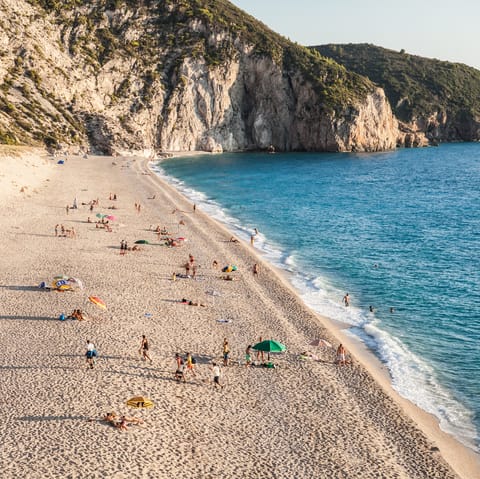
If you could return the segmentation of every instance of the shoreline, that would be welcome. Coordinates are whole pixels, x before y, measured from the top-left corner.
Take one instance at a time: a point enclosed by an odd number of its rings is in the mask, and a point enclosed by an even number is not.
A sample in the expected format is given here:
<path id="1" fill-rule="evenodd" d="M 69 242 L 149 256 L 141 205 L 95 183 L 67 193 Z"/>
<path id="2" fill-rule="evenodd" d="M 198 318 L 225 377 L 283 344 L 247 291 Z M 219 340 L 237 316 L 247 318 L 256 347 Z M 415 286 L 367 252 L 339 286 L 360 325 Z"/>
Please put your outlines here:
<path id="1" fill-rule="evenodd" d="M 480 472 L 480 454 L 461 442 L 453 435 L 442 430 L 438 418 L 433 414 L 429 413 L 398 393 L 393 387 L 390 374 L 387 367 L 361 339 L 346 333 L 352 326 L 346 323 L 325 316 L 313 310 L 300 298 L 300 294 L 291 283 L 289 279 L 289 273 L 276 266 L 264 258 L 262 252 L 253 250 L 249 252 L 256 257 L 265 265 L 272 269 L 283 283 L 311 312 L 338 342 L 343 343 L 354 358 L 360 362 L 382 388 L 404 411 L 439 449 L 441 454 L 457 473 L 463 478 L 475 478 Z M 218 153 L 194 152 L 168 152 L 168 157 L 158 159 L 158 162 L 168 159 Z M 183 193 L 167 182 L 150 169 L 161 181 L 178 194 L 184 197 Z M 219 224 L 229 232 L 235 234 L 227 225 L 209 217 L 212 222 Z"/>
<path id="2" fill-rule="evenodd" d="M 299 356 L 310 338 L 325 337 L 333 342 L 337 337 L 305 304 L 278 270 L 264 261 L 248 244 L 229 244 L 230 230 L 198 210 L 193 214 L 191 202 L 147 168 L 149 159 L 129 157 L 90 157 L 86 159 L 70 156 L 61 167 L 48 160 L 44 168 L 25 168 L 15 181 L 33 190 L 28 196 L 15 189 L 0 196 L 4 209 L 0 238 L 8 254 L 0 257 L 0 293 L 2 300 L 0 365 L 3 376 L 0 393 L 29 400 L 12 402 L 0 414 L 5 431 L 0 465 L 7 477 L 94 477 L 275 478 L 345 477 L 374 479 L 381 477 L 445 479 L 457 477 L 443 459 L 446 455 L 436 439 L 433 443 L 365 367 L 356 352 L 351 367 L 333 365 L 331 351 L 318 351 L 319 361 L 303 361 Z M 275 357 L 276 370 L 244 367 L 245 347 L 260 336 L 274 338 L 287 344 L 287 353 Z M 78 276 L 86 287 L 83 291 L 62 293 L 42 291 L 35 285 L 60 273 Z M 146 424 L 122 433 L 95 419 L 110 410 L 143 418 Z M 197 358 L 197 375 L 180 384 L 173 379 L 175 352 L 191 351 Z M 223 390 L 213 389 L 210 364 L 221 359 L 221 344 L 226 335 L 231 343 L 233 364 L 222 369 Z M 167 248 L 157 240 L 151 226 L 163 223 L 189 240 L 182 248 Z M 189 253 L 198 258 L 200 279 L 172 279 L 172 271 L 181 272 Z M 106 212 L 113 206 L 118 220 L 112 223 L 112 233 L 87 221 L 87 217 Z M 211 266 L 213 259 L 239 265 L 235 282 L 221 281 L 219 271 Z M 143 394 L 156 404 L 151 410 L 130 410 L 126 405 L 127 398 Z M 85 339 L 93 340 L 100 353 L 94 370 L 85 367 Z M 137 353 L 142 333 L 151 340 L 153 364 L 142 362 Z M 59 322 L 58 315 L 78 307 L 88 312 L 89 320 Z M 140 251 L 121 255 L 118 244 L 122 241 L 150 240 Z M 451 465 L 463 479 L 474 478 L 479 470 L 465 459 L 465 469 Z M 77 238 L 56 237 L 53 229 L 58 222 L 77 231 Z M 207 308 L 185 306 L 179 301 L 183 297 L 205 301 Z M 88 301 L 89 294 L 100 297 L 108 306 L 104 312 Z M 263 266 L 257 279 L 251 272 L 252 263 L 259 261 Z M 87 202 L 98 197 L 100 205 L 90 212 Z M 64 210 L 77 197 L 79 210 Z M 109 201 L 109 193 L 118 194 L 118 201 Z M 142 205 L 141 212 L 134 209 L 134 202 Z M 460 445 L 458 458 L 466 458 Z M 206 291 L 218 291 L 218 296 L 209 295 Z"/>

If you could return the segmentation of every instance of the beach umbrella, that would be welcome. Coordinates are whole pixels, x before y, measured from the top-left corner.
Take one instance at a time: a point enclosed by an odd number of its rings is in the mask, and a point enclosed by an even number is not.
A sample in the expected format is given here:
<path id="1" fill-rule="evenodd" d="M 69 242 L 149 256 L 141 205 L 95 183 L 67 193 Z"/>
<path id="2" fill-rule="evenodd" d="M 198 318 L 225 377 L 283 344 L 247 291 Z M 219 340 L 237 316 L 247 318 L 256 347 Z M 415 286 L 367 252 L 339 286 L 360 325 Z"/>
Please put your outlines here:
<path id="1" fill-rule="evenodd" d="M 52 283 L 52 288 L 61 291 L 66 291 L 72 289 L 70 284 L 69 284 L 67 279 L 54 279 Z"/>
<path id="2" fill-rule="evenodd" d="M 270 358 L 270 353 L 278 353 L 286 351 L 286 346 L 281 343 L 274 340 L 265 340 L 261 342 L 256 344 L 251 348 L 258 351 L 268 352 L 268 361 Z"/>
<path id="3" fill-rule="evenodd" d="M 107 216 L 106 214 L 98 213 L 96 215 L 97 218 L 102 219 L 106 217 Z"/>
<path id="4" fill-rule="evenodd" d="M 331 343 L 323 339 L 315 339 L 309 343 L 310 346 L 325 347 L 331 348 L 333 347 Z"/>
<path id="5" fill-rule="evenodd" d="M 149 399 L 142 396 L 137 396 L 129 399 L 126 404 L 131 407 L 136 408 L 150 408 L 154 406 L 154 402 Z"/>
<path id="6" fill-rule="evenodd" d="M 105 302 L 96 296 L 89 296 L 88 300 L 100 308 L 106 310 L 107 308 Z"/>
<path id="7" fill-rule="evenodd" d="M 107 219 L 110 221 L 116 221 L 117 218 L 113 215 L 107 215 L 106 218 Z"/>
<path id="8" fill-rule="evenodd" d="M 77 278 L 66 276 L 68 275 L 58 275 L 54 277 L 52 284 L 52 288 L 62 291 L 74 289 L 83 289 L 83 284 L 81 280 Z"/>
<path id="9" fill-rule="evenodd" d="M 150 243 L 146 240 L 143 239 L 135 241 L 135 244 L 148 244 Z"/>

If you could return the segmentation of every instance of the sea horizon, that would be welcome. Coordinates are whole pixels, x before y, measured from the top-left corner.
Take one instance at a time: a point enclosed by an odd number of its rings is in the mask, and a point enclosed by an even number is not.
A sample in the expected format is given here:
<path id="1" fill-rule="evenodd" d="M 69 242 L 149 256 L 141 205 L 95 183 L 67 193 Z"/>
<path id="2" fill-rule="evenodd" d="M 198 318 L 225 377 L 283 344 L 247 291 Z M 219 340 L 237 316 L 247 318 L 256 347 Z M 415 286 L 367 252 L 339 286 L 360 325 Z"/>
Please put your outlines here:
<path id="1" fill-rule="evenodd" d="M 242 153 L 180 157 L 160 161 L 153 169 L 208 214 L 225 225 L 239 238 L 247 242 L 256 227 L 255 246 L 267 261 L 288 272 L 290 281 L 306 304 L 321 315 L 351 325 L 346 333 L 360 339 L 388 369 L 393 387 L 398 393 L 437 418 L 442 429 L 454 436 L 465 445 L 478 452 L 479 409 L 474 405 L 480 384 L 473 373 L 480 371 L 480 353 L 477 340 L 480 336 L 480 311 L 473 309 L 473 321 L 468 319 L 474 301 L 479 279 L 475 275 L 476 258 L 471 262 L 467 253 L 480 242 L 475 230 L 478 218 L 476 191 L 479 181 L 480 144 L 457 144 L 425 149 L 399 150 L 374 154 L 291 153 L 285 154 Z M 468 348 L 472 353 L 468 363 L 462 365 L 462 348 Z M 454 362 L 448 367 L 442 355 L 446 348 L 451 348 L 447 356 Z M 347 309 L 341 301 L 347 291 L 352 304 Z M 455 255 L 444 257 L 453 247 Z M 460 248 L 463 241 L 467 252 Z"/>

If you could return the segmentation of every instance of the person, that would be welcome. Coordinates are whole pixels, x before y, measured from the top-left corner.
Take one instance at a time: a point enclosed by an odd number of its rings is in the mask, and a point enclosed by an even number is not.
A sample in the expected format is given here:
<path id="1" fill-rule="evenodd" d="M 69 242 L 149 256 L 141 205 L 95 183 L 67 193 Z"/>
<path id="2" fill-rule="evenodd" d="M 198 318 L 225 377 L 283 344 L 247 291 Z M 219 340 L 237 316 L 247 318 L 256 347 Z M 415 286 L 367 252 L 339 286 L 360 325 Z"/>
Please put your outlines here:
<path id="1" fill-rule="evenodd" d="M 128 429 L 128 425 L 127 420 L 125 416 L 122 416 L 119 422 L 115 424 L 115 428 L 116 427 L 120 430 L 127 431 Z"/>
<path id="2" fill-rule="evenodd" d="M 251 353 L 252 345 L 248 345 L 246 349 L 245 360 L 246 358 L 246 367 L 252 366 L 251 365 Z"/>
<path id="3" fill-rule="evenodd" d="M 87 339 L 87 345 L 86 356 L 87 368 L 93 369 L 95 362 L 95 358 L 97 355 L 96 349 L 94 345 L 91 341 Z"/>
<path id="4" fill-rule="evenodd" d="M 187 371 L 193 373 L 191 374 L 195 377 L 196 375 L 194 368 L 195 370 L 195 361 L 192 356 L 190 352 L 187 352 L 186 355 L 186 361 Z"/>
<path id="5" fill-rule="evenodd" d="M 142 335 L 142 338 L 140 347 L 139 352 L 142 356 L 143 360 L 149 360 L 152 365 L 153 361 L 149 354 L 149 343 L 145 335 Z"/>
<path id="6" fill-rule="evenodd" d="M 343 345 L 341 344 L 340 344 L 337 349 L 336 356 L 336 360 L 337 364 L 342 365 L 346 365 L 346 351 Z"/>
<path id="7" fill-rule="evenodd" d="M 223 364 L 224 366 L 228 366 L 229 360 L 230 350 L 228 341 L 225 337 L 223 343 Z"/>
<path id="8" fill-rule="evenodd" d="M 257 228 L 254 228 L 254 234 L 256 235 L 260 234 L 259 233 Z"/>
<path id="9" fill-rule="evenodd" d="M 371 304 L 369 307 L 369 311 L 373 313 L 374 312 L 374 308 Z"/>
<path id="10" fill-rule="evenodd" d="M 192 279 L 196 279 L 197 270 L 197 266 L 195 263 L 192 267 Z"/>
<path id="11" fill-rule="evenodd" d="M 215 260 L 213 260 L 212 266 L 215 270 L 218 266 L 218 262 Z"/>
<path id="12" fill-rule="evenodd" d="M 175 377 L 175 378 L 179 383 L 182 379 L 184 383 L 186 381 L 184 366 L 184 362 L 179 353 L 176 353 L 175 356 L 177 368 L 176 366 Z"/>
<path id="13" fill-rule="evenodd" d="M 394 313 L 394 311 L 395 311 L 393 307 L 390 307 L 390 313 Z"/>
<path id="14" fill-rule="evenodd" d="M 106 413 L 102 420 L 110 423 L 115 425 L 117 421 L 117 417 L 115 412 L 111 411 L 113 412 L 110 412 Z"/>
<path id="15" fill-rule="evenodd" d="M 69 209 L 70 209 L 69 205 L 66 205 L 66 212 L 67 216 L 69 213 Z"/>
<path id="16" fill-rule="evenodd" d="M 235 243 L 239 243 L 239 240 L 237 239 L 233 236 L 232 236 L 229 241 Z"/>
<path id="17" fill-rule="evenodd" d="M 55 225 L 55 236 L 58 236 L 58 232 L 59 224 Z"/>
<path id="18" fill-rule="evenodd" d="M 252 247 L 254 245 L 255 235 L 251 235 L 250 239 L 250 243 Z"/>
<path id="19" fill-rule="evenodd" d="M 195 214 L 196 210 L 196 204 L 193 204 L 193 211 Z"/>
<path id="20" fill-rule="evenodd" d="M 264 352 L 259 350 L 257 350 L 256 354 L 256 358 L 257 360 L 261 360 L 262 364 L 264 361 Z M 259 337 L 258 342 L 259 343 L 263 341 L 263 338 L 261 337 Z"/>
<path id="21" fill-rule="evenodd" d="M 223 385 L 220 384 L 220 377 L 221 373 L 220 372 L 220 367 L 215 363 L 217 362 L 213 362 L 212 365 L 213 375 L 214 387 L 216 390 L 219 386 L 222 390 L 223 389 Z"/>
<path id="22" fill-rule="evenodd" d="M 347 292 L 343 298 L 343 300 L 345 307 L 348 307 L 349 305 L 349 293 Z"/>
<path id="23" fill-rule="evenodd" d="M 259 270 L 258 264 L 256 262 L 253 267 L 253 274 L 254 276 L 258 276 Z"/>

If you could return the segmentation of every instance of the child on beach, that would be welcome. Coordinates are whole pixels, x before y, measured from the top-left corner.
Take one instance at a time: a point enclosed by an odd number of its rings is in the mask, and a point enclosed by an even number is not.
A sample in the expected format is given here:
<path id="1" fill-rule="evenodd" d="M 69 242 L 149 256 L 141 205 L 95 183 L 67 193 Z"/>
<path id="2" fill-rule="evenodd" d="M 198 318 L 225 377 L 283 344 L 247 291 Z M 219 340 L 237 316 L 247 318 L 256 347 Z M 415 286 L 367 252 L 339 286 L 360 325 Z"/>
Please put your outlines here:
<path id="1" fill-rule="evenodd" d="M 87 340 L 87 350 L 85 356 L 86 356 L 87 368 L 93 369 L 95 363 L 95 359 L 97 355 L 96 349 L 93 343 L 89 340 Z"/>

